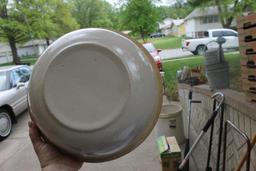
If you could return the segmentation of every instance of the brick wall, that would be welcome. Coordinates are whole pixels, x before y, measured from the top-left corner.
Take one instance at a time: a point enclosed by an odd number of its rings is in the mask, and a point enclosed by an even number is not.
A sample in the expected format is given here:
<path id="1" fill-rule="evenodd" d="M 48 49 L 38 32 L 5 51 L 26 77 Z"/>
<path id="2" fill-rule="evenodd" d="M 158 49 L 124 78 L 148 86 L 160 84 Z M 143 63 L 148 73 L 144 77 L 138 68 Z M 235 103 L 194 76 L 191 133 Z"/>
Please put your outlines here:
<path id="1" fill-rule="evenodd" d="M 232 94 L 232 91 L 227 90 L 223 92 L 226 98 L 225 102 L 225 106 L 224 119 L 229 120 L 234 123 L 237 127 L 243 131 L 250 137 L 256 134 L 256 109 L 255 111 L 256 103 L 248 102 L 243 102 L 244 98 L 239 94 Z M 190 141 L 190 145 L 192 145 L 212 111 L 213 102 L 210 96 L 213 92 L 210 91 L 207 87 L 203 86 L 202 87 L 198 86 L 200 87 L 193 88 L 193 100 L 200 100 L 203 102 L 200 104 L 192 104 L 191 134 Z M 237 167 L 239 162 L 244 154 L 246 150 L 246 145 L 243 139 L 233 130 L 229 128 L 227 142 L 226 170 L 229 171 L 233 170 Z M 210 128 L 207 133 L 194 151 L 191 159 L 196 163 L 196 171 L 205 170 L 207 158 Z M 179 85 L 179 96 L 183 109 L 183 119 L 185 127 L 185 135 L 187 135 L 188 111 L 189 106 L 188 99 L 188 95 L 190 87 Z M 211 164 L 214 171 L 216 166 L 217 149 L 219 130 L 219 115 L 215 120 L 213 142 Z M 256 147 L 254 147 L 252 151 L 251 158 L 251 170 L 254 171 L 256 170 Z M 222 154 L 221 156 L 221 166 L 222 164 Z M 244 166 L 242 170 L 245 170 L 245 164 Z"/>

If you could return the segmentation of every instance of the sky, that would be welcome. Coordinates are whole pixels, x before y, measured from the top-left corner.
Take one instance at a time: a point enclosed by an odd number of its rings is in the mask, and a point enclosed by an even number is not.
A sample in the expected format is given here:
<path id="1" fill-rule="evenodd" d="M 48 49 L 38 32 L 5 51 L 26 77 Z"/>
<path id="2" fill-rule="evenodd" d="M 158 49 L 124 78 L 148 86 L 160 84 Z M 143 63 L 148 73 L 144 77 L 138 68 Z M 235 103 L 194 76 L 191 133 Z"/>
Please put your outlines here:
<path id="1" fill-rule="evenodd" d="M 174 0 L 158 0 L 161 1 L 156 3 L 157 6 L 164 5 L 170 5 L 174 3 L 176 1 Z M 118 4 L 119 0 L 105 0 L 108 2 L 112 4 L 113 5 Z"/>

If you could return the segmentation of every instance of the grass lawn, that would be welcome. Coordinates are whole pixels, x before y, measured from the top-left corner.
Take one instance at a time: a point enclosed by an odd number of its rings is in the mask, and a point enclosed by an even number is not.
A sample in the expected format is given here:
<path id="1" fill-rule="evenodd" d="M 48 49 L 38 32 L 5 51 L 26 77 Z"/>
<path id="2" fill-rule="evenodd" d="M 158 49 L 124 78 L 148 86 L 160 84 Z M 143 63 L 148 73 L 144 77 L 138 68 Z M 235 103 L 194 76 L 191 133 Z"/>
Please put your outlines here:
<path id="1" fill-rule="evenodd" d="M 153 38 L 148 40 L 153 43 L 157 49 L 174 49 L 181 48 L 181 42 L 182 38 L 178 37 L 166 37 L 162 38 Z"/>
<path id="2" fill-rule="evenodd" d="M 163 63 L 163 65 L 165 73 L 165 83 L 169 91 L 172 93 L 172 91 L 177 91 L 177 83 L 176 74 L 177 70 L 182 69 L 184 65 L 185 66 L 189 66 L 191 68 L 201 65 L 204 65 L 204 60 L 203 56 L 193 56 L 181 59 L 176 59 L 166 62 Z M 241 90 L 240 79 L 241 78 L 240 74 L 241 70 L 240 65 L 240 59 L 241 57 L 239 53 L 228 53 L 224 55 L 226 59 L 229 63 L 230 77 L 230 88 L 234 89 Z"/>
<path id="3" fill-rule="evenodd" d="M 157 49 L 174 49 L 181 48 L 181 44 L 182 38 L 178 37 L 173 37 L 167 36 L 169 37 L 159 38 L 149 38 L 145 41 L 153 43 Z M 142 43 L 144 42 L 140 39 L 141 40 L 137 40 L 141 43 Z"/>
<path id="4" fill-rule="evenodd" d="M 34 65 L 37 59 L 38 58 L 21 58 L 21 62 L 30 63 L 30 65 Z M 0 66 L 2 66 L 15 65 L 12 63 L 7 63 L 3 64 L 0 64 Z"/>
<path id="5" fill-rule="evenodd" d="M 38 58 L 23 58 L 22 57 L 21 62 L 27 62 L 31 64 L 29 65 L 34 65 L 37 59 Z"/>

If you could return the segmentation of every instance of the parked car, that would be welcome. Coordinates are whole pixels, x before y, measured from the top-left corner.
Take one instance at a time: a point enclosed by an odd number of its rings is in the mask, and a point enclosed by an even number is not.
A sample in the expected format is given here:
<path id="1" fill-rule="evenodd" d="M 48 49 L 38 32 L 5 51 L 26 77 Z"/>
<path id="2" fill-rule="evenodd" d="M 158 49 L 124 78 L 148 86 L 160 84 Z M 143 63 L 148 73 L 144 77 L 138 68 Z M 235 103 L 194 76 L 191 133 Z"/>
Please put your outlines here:
<path id="1" fill-rule="evenodd" d="M 165 34 L 158 32 L 159 33 L 154 33 L 150 34 L 150 38 L 154 38 L 165 37 Z"/>
<path id="2" fill-rule="evenodd" d="M 159 71 L 163 71 L 163 69 L 161 59 L 159 55 L 159 51 L 160 53 L 161 51 L 160 49 L 156 49 L 154 45 L 151 43 L 144 43 L 143 45 L 145 48 L 151 55 L 154 59 L 156 63 L 159 70 Z"/>
<path id="3" fill-rule="evenodd" d="M 22 65 L 18 65 L 16 66 L 12 66 L 0 67 L 0 141 L 1 141 L 9 136 L 11 132 L 13 123 L 17 123 L 16 116 L 17 116 L 23 112 L 27 107 L 27 90 L 29 79 L 31 73 L 31 69 L 27 66 Z"/>
<path id="4" fill-rule="evenodd" d="M 202 38 L 198 38 L 194 39 L 192 38 L 188 39 L 184 39 L 182 42 L 182 49 L 185 50 L 192 52 L 195 55 L 203 55 L 204 53 L 207 49 L 216 48 L 218 47 L 218 44 L 211 41 L 216 41 L 218 37 L 223 37 L 226 39 L 226 43 L 223 44 L 223 49 L 226 50 L 237 50 L 239 47 L 238 33 L 235 31 L 231 29 L 211 29 L 205 32 L 204 33 L 204 37 Z"/>

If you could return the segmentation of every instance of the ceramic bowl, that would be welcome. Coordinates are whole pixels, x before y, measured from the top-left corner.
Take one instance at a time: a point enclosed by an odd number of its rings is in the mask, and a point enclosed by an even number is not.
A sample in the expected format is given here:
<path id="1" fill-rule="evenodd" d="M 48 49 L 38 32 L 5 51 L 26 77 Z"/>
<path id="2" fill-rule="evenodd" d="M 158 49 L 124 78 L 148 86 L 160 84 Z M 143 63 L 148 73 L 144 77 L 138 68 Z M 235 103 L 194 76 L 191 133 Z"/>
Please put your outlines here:
<path id="1" fill-rule="evenodd" d="M 48 140 L 62 150 L 87 162 L 101 162 L 117 158 L 129 152 L 139 145 L 149 134 L 153 128 L 158 118 L 162 102 L 162 89 L 159 72 L 154 61 L 150 55 L 142 46 L 123 35 L 110 30 L 100 29 L 83 29 L 66 34 L 51 44 L 38 60 L 33 69 L 30 82 L 28 101 L 31 116 L 41 131 Z"/>

